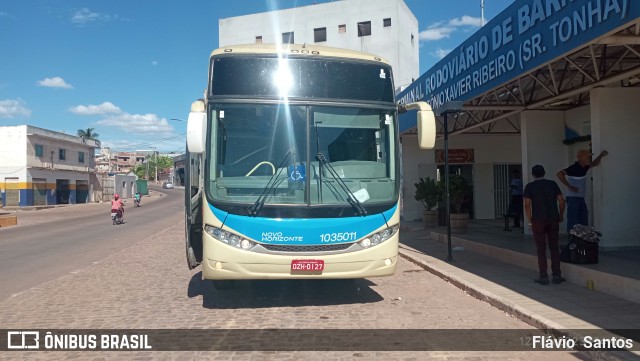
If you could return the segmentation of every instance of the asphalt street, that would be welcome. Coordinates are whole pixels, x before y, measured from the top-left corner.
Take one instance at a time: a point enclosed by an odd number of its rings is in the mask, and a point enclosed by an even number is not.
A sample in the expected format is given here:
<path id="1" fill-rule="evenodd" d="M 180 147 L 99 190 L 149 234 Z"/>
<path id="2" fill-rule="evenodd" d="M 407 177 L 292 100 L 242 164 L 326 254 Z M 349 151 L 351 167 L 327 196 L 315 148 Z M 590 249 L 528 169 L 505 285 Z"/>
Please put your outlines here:
<path id="1" fill-rule="evenodd" d="M 0 301 L 23 291 L 84 268 L 132 245 L 183 219 L 183 189 L 162 190 L 160 186 L 150 185 L 150 189 L 155 190 L 160 197 L 142 198 L 142 207 L 134 208 L 132 199 L 127 199 L 125 215 L 125 224 L 113 226 L 110 217 L 110 204 L 71 205 L 67 207 L 18 213 L 18 222 L 23 217 L 28 225 L 0 229 Z"/>

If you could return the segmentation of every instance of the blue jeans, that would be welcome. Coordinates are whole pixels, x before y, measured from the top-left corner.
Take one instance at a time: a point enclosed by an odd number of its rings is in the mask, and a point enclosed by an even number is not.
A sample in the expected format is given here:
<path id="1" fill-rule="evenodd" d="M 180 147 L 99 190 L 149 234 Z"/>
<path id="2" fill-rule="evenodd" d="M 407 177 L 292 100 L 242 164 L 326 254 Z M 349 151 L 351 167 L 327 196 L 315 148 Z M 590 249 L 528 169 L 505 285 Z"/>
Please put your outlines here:
<path id="1" fill-rule="evenodd" d="M 566 197 L 567 209 L 567 233 L 572 229 L 574 225 L 579 224 L 586 226 L 588 226 L 588 211 L 586 203 L 584 197 Z"/>

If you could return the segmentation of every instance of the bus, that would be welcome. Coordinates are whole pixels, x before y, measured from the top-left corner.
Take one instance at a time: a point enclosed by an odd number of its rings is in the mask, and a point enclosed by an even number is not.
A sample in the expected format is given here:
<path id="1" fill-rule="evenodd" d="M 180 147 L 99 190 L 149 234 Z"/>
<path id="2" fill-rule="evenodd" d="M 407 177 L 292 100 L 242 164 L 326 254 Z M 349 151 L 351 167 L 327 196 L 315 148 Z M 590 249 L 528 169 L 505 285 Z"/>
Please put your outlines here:
<path id="1" fill-rule="evenodd" d="M 276 279 L 313 279 L 317 278 L 350 279 L 393 275 L 397 267 L 400 214 L 400 155 L 397 111 L 415 110 L 420 148 L 433 148 L 435 140 L 435 117 L 429 105 L 423 102 L 401 105 L 396 104 L 392 71 L 389 62 L 374 55 L 341 49 L 306 45 L 255 44 L 223 47 L 212 52 L 209 64 L 208 82 L 204 98 L 193 102 L 187 125 L 187 152 L 185 168 L 185 225 L 187 262 L 190 269 L 202 265 L 202 279 L 211 279 L 215 288 L 229 288 L 235 280 Z"/>

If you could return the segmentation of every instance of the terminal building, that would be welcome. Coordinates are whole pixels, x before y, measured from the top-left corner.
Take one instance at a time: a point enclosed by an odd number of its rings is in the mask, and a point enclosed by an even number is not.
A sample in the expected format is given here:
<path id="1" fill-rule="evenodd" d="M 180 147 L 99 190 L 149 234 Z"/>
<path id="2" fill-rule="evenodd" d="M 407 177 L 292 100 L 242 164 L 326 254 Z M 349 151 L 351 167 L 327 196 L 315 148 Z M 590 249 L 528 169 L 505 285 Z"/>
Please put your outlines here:
<path id="1" fill-rule="evenodd" d="M 579 150 L 586 149 L 597 154 L 604 150 L 610 152 L 600 165 L 590 170 L 586 200 L 590 211 L 590 224 L 604 233 L 600 246 L 606 249 L 623 249 L 640 246 L 640 237 L 630 221 L 631 209 L 640 198 L 640 188 L 634 184 L 640 176 L 640 158 L 634 154 L 632 145 L 640 133 L 640 122 L 636 120 L 640 107 L 640 2 L 627 0 L 565 2 L 534 0 L 517 0 L 456 48 L 432 68 L 419 76 L 418 22 L 403 0 L 346 0 L 223 19 L 219 23 L 219 46 L 258 43 L 310 43 L 368 52 L 388 59 L 392 63 L 399 104 L 425 100 L 439 113 L 452 101 L 462 101 L 462 109 L 448 115 L 450 172 L 464 176 L 474 187 L 464 207 L 475 220 L 496 220 L 508 212 L 510 175 L 513 170 L 521 170 L 525 184 L 532 179 L 528 172 L 534 164 L 544 165 L 548 178 L 556 180 L 556 173 L 572 164 Z M 405 221 L 419 220 L 424 206 L 414 199 L 414 183 L 425 177 L 439 178 L 444 172 L 444 154 L 443 150 L 444 118 L 438 117 L 439 139 L 434 150 L 418 150 L 415 113 L 409 112 L 400 117 L 403 168 L 402 217 Z M 567 233 L 563 224 L 560 232 Z"/>
<path id="2" fill-rule="evenodd" d="M 556 173 L 575 162 L 578 150 L 585 149 L 597 155 L 605 149 L 609 153 L 598 166 L 589 171 L 586 201 L 590 212 L 590 223 L 604 234 L 599 245 L 608 250 L 640 247 L 640 234 L 634 227 L 632 212 L 640 198 L 637 182 L 640 175 L 640 159 L 634 151 L 640 130 L 640 2 L 625 0 L 565 2 L 522 0 L 513 3 L 398 95 L 400 103 L 425 100 L 440 114 L 455 101 L 463 102 L 462 109 L 447 115 L 450 141 L 451 172 L 464 175 L 473 182 L 472 217 L 492 220 L 505 212 L 509 169 L 522 166 L 524 183 L 531 181 L 530 170 L 536 164 L 544 165 L 549 179 L 557 180 Z M 435 150 L 418 150 L 413 114 L 407 113 L 400 118 L 403 146 L 405 219 L 418 218 L 421 206 L 413 200 L 412 183 L 421 177 L 434 177 L 443 170 L 438 153 L 443 150 L 442 134 Z M 444 134 L 444 118 L 439 116 L 439 132 Z M 566 188 L 558 182 L 564 193 Z"/>

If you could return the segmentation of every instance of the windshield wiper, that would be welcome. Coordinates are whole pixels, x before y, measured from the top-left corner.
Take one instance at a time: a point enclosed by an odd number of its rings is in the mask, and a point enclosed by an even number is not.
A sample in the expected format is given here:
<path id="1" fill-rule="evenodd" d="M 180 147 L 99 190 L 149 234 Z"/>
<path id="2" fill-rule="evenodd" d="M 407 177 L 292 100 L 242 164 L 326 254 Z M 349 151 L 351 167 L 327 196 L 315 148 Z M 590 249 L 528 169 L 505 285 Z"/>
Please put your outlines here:
<path id="1" fill-rule="evenodd" d="M 361 217 L 367 215 L 366 209 L 364 208 L 362 204 L 355 196 L 351 191 L 343 180 L 337 173 L 331 164 L 326 159 L 324 155 L 320 152 L 317 152 L 316 158 L 322 166 L 323 166 L 328 170 L 330 174 L 336 181 L 340 187 L 344 192 L 347 196 L 347 201 Z"/>
<path id="2" fill-rule="evenodd" d="M 269 180 L 263 191 L 260 195 L 256 200 L 253 205 L 249 207 L 249 216 L 255 217 L 258 216 L 268 196 L 278 183 L 277 180 L 282 171 L 283 166 L 288 159 L 295 153 L 295 149 L 291 148 L 285 155 L 278 167 L 278 171 L 273 174 Z"/>

